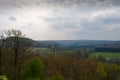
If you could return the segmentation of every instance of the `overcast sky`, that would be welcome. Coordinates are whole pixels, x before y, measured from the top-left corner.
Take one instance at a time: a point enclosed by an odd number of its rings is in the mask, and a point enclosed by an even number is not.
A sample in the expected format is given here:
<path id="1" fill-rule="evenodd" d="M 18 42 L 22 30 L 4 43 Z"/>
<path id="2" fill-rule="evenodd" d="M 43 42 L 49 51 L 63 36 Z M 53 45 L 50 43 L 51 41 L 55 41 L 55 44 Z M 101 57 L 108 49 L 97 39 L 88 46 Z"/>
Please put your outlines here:
<path id="1" fill-rule="evenodd" d="M 120 40 L 120 0 L 0 0 L 0 31 L 11 29 L 18 29 L 22 31 L 27 37 L 37 40 L 79 40 L 83 39 L 96 40 Z"/>

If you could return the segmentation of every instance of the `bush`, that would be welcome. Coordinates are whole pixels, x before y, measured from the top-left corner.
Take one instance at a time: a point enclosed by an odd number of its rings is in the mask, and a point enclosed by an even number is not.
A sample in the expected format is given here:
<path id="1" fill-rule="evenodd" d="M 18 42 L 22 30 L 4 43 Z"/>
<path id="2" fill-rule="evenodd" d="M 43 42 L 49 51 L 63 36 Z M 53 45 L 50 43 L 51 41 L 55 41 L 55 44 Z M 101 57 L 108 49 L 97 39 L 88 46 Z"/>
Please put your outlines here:
<path id="1" fill-rule="evenodd" d="M 34 58 L 27 63 L 24 68 L 21 74 L 21 80 L 43 80 L 44 78 L 44 74 L 43 65 L 40 59 L 41 58 L 34 57 L 36 58 Z"/>

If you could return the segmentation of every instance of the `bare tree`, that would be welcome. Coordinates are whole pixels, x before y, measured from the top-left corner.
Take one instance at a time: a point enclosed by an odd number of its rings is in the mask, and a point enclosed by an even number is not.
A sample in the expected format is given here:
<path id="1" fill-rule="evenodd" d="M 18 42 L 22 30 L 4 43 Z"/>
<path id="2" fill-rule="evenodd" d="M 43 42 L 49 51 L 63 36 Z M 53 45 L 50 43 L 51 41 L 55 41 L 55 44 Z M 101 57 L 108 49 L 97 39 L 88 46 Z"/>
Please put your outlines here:
<path id="1" fill-rule="evenodd" d="M 7 38 L 6 39 L 6 46 L 12 50 L 13 50 L 14 54 L 14 80 L 17 80 L 18 77 L 17 72 L 17 67 L 18 63 L 17 65 L 18 59 L 18 57 L 22 55 L 20 54 L 24 55 L 22 54 L 31 46 L 31 42 L 28 41 L 25 37 L 20 30 L 16 30 L 12 29 L 14 30 L 8 30 L 6 33 Z"/>
<path id="2" fill-rule="evenodd" d="M 3 46 L 4 48 L 5 37 L 3 33 L 3 31 L 0 35 L 0 76 L 2 73 L 2 68 L 1 70 L 2 66 L 2 54 L 3 56 L 2 52 Z"/>

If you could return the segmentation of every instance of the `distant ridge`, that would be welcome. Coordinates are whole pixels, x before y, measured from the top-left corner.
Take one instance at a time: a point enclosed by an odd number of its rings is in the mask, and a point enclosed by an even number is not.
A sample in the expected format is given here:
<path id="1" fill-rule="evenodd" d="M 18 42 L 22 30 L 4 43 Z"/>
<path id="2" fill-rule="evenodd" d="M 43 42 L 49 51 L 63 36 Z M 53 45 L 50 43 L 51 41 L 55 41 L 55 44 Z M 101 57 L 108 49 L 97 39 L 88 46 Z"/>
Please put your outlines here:
<path id="1" fill-rule="evenodd" d="M 49 45 L 56 45 L 54 44 L 61 46 L 59 47 L 68 48 L 73 48 L 88 47 L 94 47 L 92 48 L 99 47 L 108 47 L 112 48 L 112 47 L 116 48 L 120 48 L 120 41 L 116 41 L 104 40 L 47 40 L 43 41 L 34 41 L 34 47 L 43 47 L 41 46 L 46 47 Z"/>

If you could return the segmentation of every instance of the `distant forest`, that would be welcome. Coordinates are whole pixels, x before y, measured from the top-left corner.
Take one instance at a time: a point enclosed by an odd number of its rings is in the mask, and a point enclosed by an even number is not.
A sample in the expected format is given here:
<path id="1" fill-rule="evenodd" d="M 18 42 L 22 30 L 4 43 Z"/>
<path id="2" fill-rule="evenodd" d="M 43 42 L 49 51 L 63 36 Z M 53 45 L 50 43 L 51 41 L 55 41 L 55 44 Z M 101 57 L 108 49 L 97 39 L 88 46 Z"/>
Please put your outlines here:
<path id="1" fill-rule="evenodd" d="M 31 47 L 37 48 L 42 47 L 46 48 L 51 45 L 56 45 L 62 48 L 69 49 L 85 48 L 93 48 L 96 50 L 94 51 L 107 52 L 120 52 L 120 41 L 111 41 L 97 40 L 58 40 L 48 41 L 50 40 L 46 41 L 36 41 L 29 39 L 32 41 L 33 41 L 33 46 Z"/>

